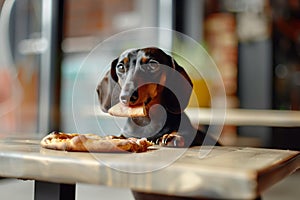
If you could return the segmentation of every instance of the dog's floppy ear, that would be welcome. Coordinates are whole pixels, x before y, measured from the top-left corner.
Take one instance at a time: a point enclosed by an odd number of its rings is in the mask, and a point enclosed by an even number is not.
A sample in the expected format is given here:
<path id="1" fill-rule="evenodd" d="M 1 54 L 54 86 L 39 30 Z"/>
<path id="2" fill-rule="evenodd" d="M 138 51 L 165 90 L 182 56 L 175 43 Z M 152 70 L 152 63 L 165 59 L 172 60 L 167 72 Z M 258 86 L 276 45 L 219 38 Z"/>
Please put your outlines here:
<path id="1" fill-rule="evenodd" d="M 164 89 L 163 94 L 162 102 L 163 104 L 169 112 L 176 114 L 178 114 L 184 111 L 184 110 L 187 106 L 192 92 L 193 86 L 192 82 L 190 78 L 186 72 L 183 67 L 181 67 L 170 55 L 170 67 L 171 67 L 176 70 L 166 76 L 166 86 L 168 87 Z"/>
<path id="2" fill-rule="evenodd" d="M 112 61 L 110 70 L 108 71 L 100 82 L 97 88 L 98 97 L 102 111 L 107 112 L 109 108 L 118 103 L 119 99 L 120 90 L 121 90 L 119 85 L 118 82 L 118 78 L 116 74 L 116 70 L 115 70 L 117 62 L 118 62 L 118 58 L 113 61 Z"/>

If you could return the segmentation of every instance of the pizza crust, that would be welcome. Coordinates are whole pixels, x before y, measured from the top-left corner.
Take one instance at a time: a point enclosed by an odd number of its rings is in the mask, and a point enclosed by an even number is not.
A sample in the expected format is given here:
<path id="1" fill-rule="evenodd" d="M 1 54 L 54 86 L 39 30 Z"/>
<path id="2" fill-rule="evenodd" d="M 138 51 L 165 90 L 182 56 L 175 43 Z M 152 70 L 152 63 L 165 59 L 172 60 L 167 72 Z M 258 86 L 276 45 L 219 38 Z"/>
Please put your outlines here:
<path id="1" fill-rule="evenodd" d="M 127 106 L 121 103 L 119 103 L 111 107 L 108 111 L 108 113 L 114 116 L 125 117 L 143 117 L 147 116 L 147 112 L 145 107 L 144 105 L 131 107 L 129 106 Z"/>
<path id="2" fill-rule="evenodd" d="M 154 145 L 145 138 L 138 139 L 136 138 L 117 138 L 113 136 L 107 136 L 103 137 L 95 134 L 88 134 L 68 133 L 64 133 L 55 131 L 44 137 L 39 144 L 44 148 L 57 150 L 79 152 L 144 152 L 148 150 L 148 147 Z"/>

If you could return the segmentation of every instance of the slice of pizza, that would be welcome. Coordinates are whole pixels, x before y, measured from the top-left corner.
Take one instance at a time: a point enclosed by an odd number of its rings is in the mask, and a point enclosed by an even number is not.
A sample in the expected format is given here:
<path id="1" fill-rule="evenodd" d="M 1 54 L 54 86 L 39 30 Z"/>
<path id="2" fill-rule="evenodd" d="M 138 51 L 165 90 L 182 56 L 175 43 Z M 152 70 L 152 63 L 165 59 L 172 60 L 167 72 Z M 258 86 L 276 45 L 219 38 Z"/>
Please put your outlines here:
<path id="1" fill-rule="evenodd" d="M 121 103 L 119 103 L 111 107 L 108 111 L 108 113 L 114 116 L 125 117 L 143 117 L 147 116 L 147 112 L 145 107 L 144 105 L 136 106 L 133 107 L 127 106 Z"/>
<path id="2" fill-rule="evenodd" d="M 101 136 L 93 134 L 66 133 L 55 131 L 46 136 L 41 140 L 40 145 L 44 148 L 58 150 L 66 151 L 83 152 L 146 152 L 148 149 L 148 147 L 154 145 L 145 138 L 138 139 L 136 138 L 121 138 L 113 136 Z"/>

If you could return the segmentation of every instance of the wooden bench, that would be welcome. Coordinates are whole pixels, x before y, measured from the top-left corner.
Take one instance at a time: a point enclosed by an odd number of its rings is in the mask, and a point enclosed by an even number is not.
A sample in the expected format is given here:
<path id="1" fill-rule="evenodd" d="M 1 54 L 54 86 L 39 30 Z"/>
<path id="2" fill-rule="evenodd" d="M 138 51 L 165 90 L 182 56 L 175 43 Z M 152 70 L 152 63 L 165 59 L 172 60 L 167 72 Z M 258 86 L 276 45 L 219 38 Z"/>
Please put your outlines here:
<path id="1" fill-rule="evenodd" d="M 75 199 L 75 189 L 77 183 L 84 183 L 129 188 L 133 190 L 136 199 L 147 199 L 162 197 L 162 199 L 194 199 L 209 198 L 214 199 L 218 198 L 231 199 L 258 199 L 265 190 L 292 173 L 300 167 L 300 153 L 296 151 L 255 148 L 223 147 L 195 147 L 187 149 L 180 149 L 156 147 L 152 150 L 146 153 L 81 153 L 54 151 L 40 148 L 38 140 L 22 139 L 1 139 L 0 144 L 0 177 L 35 180 L 35 199 L 42 200 Z"/>

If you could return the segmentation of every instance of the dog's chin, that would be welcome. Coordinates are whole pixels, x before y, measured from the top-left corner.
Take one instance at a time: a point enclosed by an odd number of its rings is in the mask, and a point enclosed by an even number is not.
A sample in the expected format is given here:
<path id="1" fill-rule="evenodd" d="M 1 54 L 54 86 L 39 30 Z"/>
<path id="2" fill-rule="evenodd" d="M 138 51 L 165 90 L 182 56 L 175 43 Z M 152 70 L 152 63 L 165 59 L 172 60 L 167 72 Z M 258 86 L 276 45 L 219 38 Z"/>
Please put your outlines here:
<path id="1" fill-rule="evenodd" d="M 141 106 L 145 107 L 147 114 L 146 116 L 132 117 L 131 118 L 134 123 L 139 126 L 143 126 L 142 127 L 149 125 L 147 124 L 150 124 L 151 120 L 149 114 L 149 112 L 151 105 L 152 98 L 150 97 L 148 98 L 144 101 L 144 102 L 137 105 L 135 106 Z"/>
<path id="2" fill-rule="evenodd" d="M 165 119 L 167 114 L 165 108 L 160 104 L 155 101 L 151 101 L 144 104 L 146 111 L 147 115 L 145 116 L 136 117 L 132 117 L 132 121 L 137 125 L 138 125 L 142 127 L 149 125 L 151 123 L 158 123 L 161 121 L 165 121 L 162 119 Z"/>
<path id="3" fill-rule="evenodd" d="M 139 126 L 142 127 L 149 125 L 151 122 L 151 120 L 149 116 L 144 116 L 146 117 L 133 117 L 131 118 L 134 123 Z"/>

